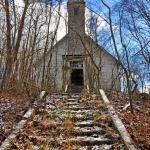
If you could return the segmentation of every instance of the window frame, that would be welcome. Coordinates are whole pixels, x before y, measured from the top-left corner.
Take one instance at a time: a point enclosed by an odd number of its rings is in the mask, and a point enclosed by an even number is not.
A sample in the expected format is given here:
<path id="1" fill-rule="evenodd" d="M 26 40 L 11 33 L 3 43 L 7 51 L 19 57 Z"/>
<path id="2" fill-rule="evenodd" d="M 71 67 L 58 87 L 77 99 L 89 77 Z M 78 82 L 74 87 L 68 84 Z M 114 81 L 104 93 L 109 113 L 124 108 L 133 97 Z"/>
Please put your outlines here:
<path id="1" fill-rule="evenodd" d="M 73 16 L 78 16 L 79 12 L 79 8 L 78 7 L 74 7 L 73 10 Z"/>

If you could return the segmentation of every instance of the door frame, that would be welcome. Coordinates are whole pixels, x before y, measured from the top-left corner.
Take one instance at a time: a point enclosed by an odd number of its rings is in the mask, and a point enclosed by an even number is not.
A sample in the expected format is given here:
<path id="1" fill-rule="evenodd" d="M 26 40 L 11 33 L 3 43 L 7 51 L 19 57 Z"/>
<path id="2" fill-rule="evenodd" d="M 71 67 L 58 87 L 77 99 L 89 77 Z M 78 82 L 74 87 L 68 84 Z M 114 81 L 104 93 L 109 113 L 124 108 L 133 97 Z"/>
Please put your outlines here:
<path id="1" fill-rule="evenodd" d="M 85 76 L 86 78 L 85 73 L 85 56 L 83 55 L 63 55 L 63 83 L 62 81 L 64 87 L 67 83 L 68 86 L 71 85 L 71 73 L 73 68 L 71 67 L 71 63 L 74 62 L 82 62 L 82 68 L 80 69 L 83 69 L 83 86 L 87 85 L 86 84 L 86 81 Z M 65 67 L 65 71 L 64 69 Z"/>

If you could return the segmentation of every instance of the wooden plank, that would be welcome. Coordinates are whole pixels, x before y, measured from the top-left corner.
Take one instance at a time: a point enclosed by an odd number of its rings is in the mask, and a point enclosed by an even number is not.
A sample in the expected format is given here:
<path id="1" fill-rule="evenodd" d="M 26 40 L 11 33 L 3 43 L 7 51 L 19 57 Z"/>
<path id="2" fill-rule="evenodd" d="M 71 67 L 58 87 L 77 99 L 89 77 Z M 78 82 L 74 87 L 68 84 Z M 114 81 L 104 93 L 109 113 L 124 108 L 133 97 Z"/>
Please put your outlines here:
<path id="1" fill-rule="evenodd" d="M 128 150 L 137 150 L 137 149 L 134 144 L 134 143 L 126 129 L 124 125 L 116 113 L 115 110 L 108 99 L 105 93 L 101 88 L 100 91 L 99 89 L 102 98 L 106 106 L 111 117 L 113 122 L 121 137 L 125 145 Z"/>

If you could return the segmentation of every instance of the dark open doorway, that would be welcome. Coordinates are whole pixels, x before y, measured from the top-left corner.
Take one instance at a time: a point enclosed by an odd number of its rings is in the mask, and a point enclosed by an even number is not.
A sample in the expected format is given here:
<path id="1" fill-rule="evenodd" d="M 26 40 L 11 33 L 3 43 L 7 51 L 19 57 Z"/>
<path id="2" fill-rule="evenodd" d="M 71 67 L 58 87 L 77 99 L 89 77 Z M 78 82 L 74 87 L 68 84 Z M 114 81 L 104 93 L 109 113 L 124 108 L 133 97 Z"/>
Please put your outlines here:
<path id="1" fill-rule="evenodd" d="M 83 81 L 83 69 L 73 69 L 71 75 L 71 85 L 82 86 L 83 86 L 84 82 Z"/>

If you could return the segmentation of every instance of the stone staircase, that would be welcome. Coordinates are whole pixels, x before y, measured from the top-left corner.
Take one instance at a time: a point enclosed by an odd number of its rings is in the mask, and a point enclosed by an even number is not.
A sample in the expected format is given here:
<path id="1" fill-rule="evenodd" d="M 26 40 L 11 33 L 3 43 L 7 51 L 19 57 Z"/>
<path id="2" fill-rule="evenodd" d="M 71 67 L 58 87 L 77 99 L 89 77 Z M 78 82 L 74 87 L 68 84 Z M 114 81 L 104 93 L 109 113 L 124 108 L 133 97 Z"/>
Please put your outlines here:
<path id="1" fill-rule="evenodd" d="M 17 129 L 14 133 L 6 142 L 5 146 L 1 150 L 6 150 L 7 146 L 7 150 L 17 150 L 26 149 L 31 150 L 29 149 L 36 150 L 124 150 L 125 148 L 120 139 L 120 136 L 116 132 L 116 131 L 112 125 L 110 118 L 102 103 L 99 98 L 95 95 L 91 96 L 87 96 L 79 94 L 54 94 L 50 96 L 46 96 L 45 101 L 40 102 L 40 106 L 38 103 L 33 104 L 35 108 L 37 106 L 38 109 L 32 113 L 27 121 L 23 120 L 21 122 L 21 126 L 18 131 Z M 7 143 L 11 140 L 11 144 L 7 144 Z"/>
<path id="2" fill-rule="evenodd" d="M 56 141 L 53 143 L 57 143 L 59 145 L 70 145 L 70 149 L 62 147 L 64 148 L 62 149 L 75 150 L 105 150 L 113 149 L 113 145 L 115 144 L 113 138 L 115 138 L 111 135 L 100 121 L 98 121 L 98 117 L 96 121 L 96 114 L 99 114 L 101 118 L 105 118 L 107 115 L 106 111 L 102 113 L 99 109 L 99 108 L 98 104 L 96 110 L 95 107 L 90 105 L 90 103 L 86 103 L 89 101 L 85 98 L 79 96 L 81 95 L 70 95 L 72 96 L 65 95 L 61 98 L 58 94 L 57 96 L 49 98 L 47 101 L 47 107 L 46 111 L 51 114 L 55 113 L 56 109 L 53 109 L 51 104 L 48 103 L 51 102 L 51 99 L 55 99 L 55 101 L 58 105 L 57 110 L 61 112 L 58 115 L 60 119 L 56 121 L 58 126 L 59 124 L 61 129 L 59 129 L 61 133 L 60 135 L 55 137 Z M 124 149 L 121 143 L 119 149 L 119 150 Z M 118 139 L 119 135 L 115 133 L 116 136 L 118 141 L 121 139 Z M 115 129 L 110 129 L 113 130 Z"/>
<path id="3" fill-rule="evenodd" d="M 83 91 L 83 86 L 77 85 L 69 85 L 68 90 L 67 92 L 70 93 L 81 93 L 82 89 Z"/>

